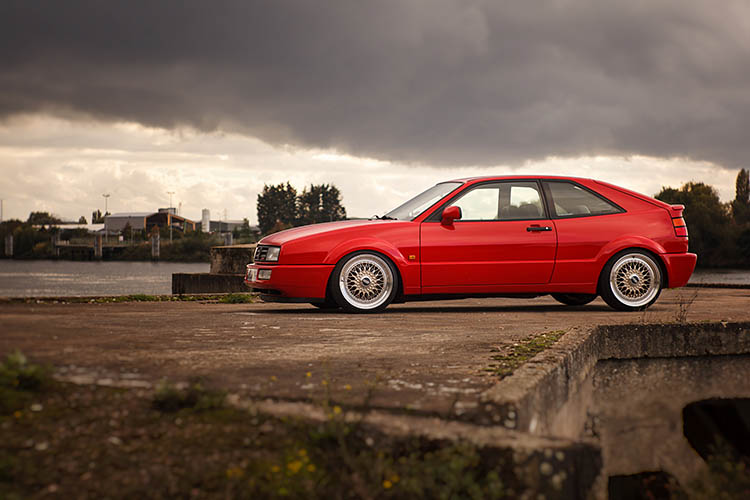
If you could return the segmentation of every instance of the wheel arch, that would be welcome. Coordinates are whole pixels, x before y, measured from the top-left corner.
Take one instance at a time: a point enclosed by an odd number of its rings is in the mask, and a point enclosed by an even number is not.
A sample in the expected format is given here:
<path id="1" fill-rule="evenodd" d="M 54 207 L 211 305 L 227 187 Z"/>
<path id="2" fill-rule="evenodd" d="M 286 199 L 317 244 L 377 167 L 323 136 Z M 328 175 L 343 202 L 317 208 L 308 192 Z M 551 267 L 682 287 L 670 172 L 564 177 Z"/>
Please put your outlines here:
<path id="1" fill-rule="evenodd" d="M 598 266 L 599 270 L 597 277 L 597 294 L 601 294 L 601 277 L 608 262 L 618 255 L 626 253 L 628 251 L 635 250 L 644 252 L 653 258 L 659 267 L 661 274 L 661 288 L 667 288 L 669 281 L 668 269 L 666 263 L 659 252 L 647 246 L 631 245 L 607 254 L 603 261 L 600 261 Z M 659 247 L 655 243 L 654 246 Z"/>
<path id="2" fill-rule="evenodd" d="M 404 296 L 404 283 L 402 271 L 397 261 L 389 254 L 371 246 L 365 246 L 365 247 L 353 249 L 345 253 L 337 252 L 338 253 L 331 252 L 325 262 L 335 266 L 344 259 L 357 254 L 368 253 L 373 253 L 385 259 L 393 265 L 398 278 L 398 285 L 394 301 L 402 300 Z M 331 291 L 332 284 L 336 273 L 332 271 L 329 275 L 326 287 L 326 298 L 332 298 Z M 329 258 L 334 254 L 339 256 L 334 260 Z"/>

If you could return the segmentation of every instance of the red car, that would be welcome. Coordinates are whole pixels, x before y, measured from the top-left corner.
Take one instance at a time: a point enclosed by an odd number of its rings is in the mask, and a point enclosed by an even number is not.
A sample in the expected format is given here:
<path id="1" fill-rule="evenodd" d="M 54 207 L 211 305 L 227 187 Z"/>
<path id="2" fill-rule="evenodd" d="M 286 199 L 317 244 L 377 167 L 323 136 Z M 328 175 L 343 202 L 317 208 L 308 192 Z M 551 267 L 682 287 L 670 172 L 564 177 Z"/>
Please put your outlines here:
<path id="1" fill-rule="evenodd" d="M 245 283 L 259 293 L 264 301 L 307 302 L 322 308 L 342 308 L 351 312 L 379 312 L 393 302 L 475 297 L 534 297 L 548 293 L 563 304 L 581 306 L 600 296 L 614 309 L 629 311 L 645 309 L 656 301 L 663 287 L 684 287 L 693 271 L 698 257 L 688 251 L 688 234 L 681 205 L 670 205 L 644 195 L 600 181 L 578 178 L 543 176 L 506 176 L 461 179 L 438 184 L 381 217 L 310 225 L 274 233 L 259 241 L 252 264 L 247 266 Z"/>

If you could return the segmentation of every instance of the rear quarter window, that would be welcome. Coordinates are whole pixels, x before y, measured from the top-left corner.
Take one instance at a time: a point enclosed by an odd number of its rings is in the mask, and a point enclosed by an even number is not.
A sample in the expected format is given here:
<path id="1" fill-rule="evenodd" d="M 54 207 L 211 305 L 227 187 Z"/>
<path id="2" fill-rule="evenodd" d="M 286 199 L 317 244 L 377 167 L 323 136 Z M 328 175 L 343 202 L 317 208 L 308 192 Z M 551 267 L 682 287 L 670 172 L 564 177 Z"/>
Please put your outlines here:
<path id="1" fill-rule="evenodd" d="M 570 182 L 545 182 L 546 186 L 551 199 L 551 204 L 555 216 L 560 218 L 603 215 L 621 213 L 623 209 L 601 196 L 578 185 Z"/>

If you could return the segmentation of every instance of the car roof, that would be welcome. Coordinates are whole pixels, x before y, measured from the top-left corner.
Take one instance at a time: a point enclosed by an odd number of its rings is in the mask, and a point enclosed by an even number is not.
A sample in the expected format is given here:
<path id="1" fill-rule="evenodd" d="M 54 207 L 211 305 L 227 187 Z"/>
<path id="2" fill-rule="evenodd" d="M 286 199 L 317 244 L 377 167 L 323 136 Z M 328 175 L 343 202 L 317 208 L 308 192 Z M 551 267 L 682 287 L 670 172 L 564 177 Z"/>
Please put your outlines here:
<path id="1" fill-rule="evenodd" d="M 546 179 L 569 180 L 578 180 L 591 181 L 592 179 L 570 176 L 540 175 L 533 174 L 529 175 L 508 175 L 486 176 L 480 176 L 460 178 L 444 182 L 461 182 L 465 183 L 470 182 L 500 180 L 529 179 Z"/>

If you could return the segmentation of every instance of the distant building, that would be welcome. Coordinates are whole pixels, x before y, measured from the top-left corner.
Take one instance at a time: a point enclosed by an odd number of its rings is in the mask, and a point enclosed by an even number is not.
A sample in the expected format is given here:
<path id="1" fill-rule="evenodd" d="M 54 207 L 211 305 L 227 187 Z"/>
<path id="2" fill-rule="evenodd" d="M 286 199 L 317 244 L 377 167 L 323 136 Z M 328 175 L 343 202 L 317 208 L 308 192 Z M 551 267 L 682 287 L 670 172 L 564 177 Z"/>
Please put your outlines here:
<path id="1" fill-rule="evenodd" d="M 210 210 L 208 209 L 203 209 L 202 212 L 201 227 L 201 231 L 205 233 L 211 232 L 210 231 Z"/>
<path id="2" fill-rule="evenodd" d="M 155 226 L 160 228 L 172 226 L 175 229 L 185 232 L 196 230 L 196 222 L 175 214 L 174 208 L 161 208 L 156 212 L 142 212 L 120 213 L 108 215 L 104 217 L 104 225 L 105 229 L 109 234 L 118 233 L 125 229 L 128 226 L 135 230 L 141 230 L 150 231 Z"/>

